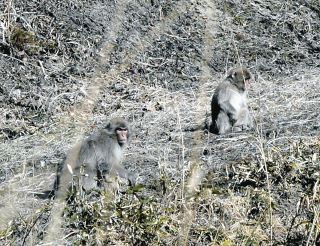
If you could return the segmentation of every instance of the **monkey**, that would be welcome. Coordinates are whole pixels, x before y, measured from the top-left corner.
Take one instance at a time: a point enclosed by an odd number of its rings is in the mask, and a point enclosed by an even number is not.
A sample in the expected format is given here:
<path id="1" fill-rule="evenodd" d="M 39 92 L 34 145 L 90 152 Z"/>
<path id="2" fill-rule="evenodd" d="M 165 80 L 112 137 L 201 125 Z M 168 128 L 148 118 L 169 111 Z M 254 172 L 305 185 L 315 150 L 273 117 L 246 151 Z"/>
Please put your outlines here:
<path id="1" fill-rule="evenodd" d="M 253 127 L 252 119 L 248 109 L 247 100 L 247 93 L 246 88 L 249 84 L 252 78 L 251 74 L 247 68 L 242 66 L 240 66 L 230 70 L 225 80 L 219 84 L 214 93 L 211 103 L 212 122 L 210 128 L 210 132 L 217 134 L 223 134 L 227 133 L 231 131 L 240 131 L 244 129 L 248 129 Z"/>
<path id="2" fill-rule="evenodd" d="M 123 158 L 123 151 L 129 140 L 131 133 L 127 122 L 121 118 L 113 118 L 100 130 L 90 135 L 84 140 L 71 149 L 62 167 L 58 168 L 53 190 L 44 192 L 42 196 L 38 194 L 38 197 L 42 198 L 63 197 L 70 185 L 71 181 L 76 179 L 80 189 L 83 191 L 87 192 L 94 189 L 100 189 L 104 187 L 107 176 L 113 175 L 117 175 L 128 180 L 131 186 L 135 185 L 136 180 L 135 176 L 124 168 L 121 163 Z"/>
<path id="3" fill-rule="evenodd" d="M 82 176 L 82 185 L 85 190 L 90 190 L 94 188 L 101 187 L 107 175 L 118 175 L 123 178 L 125 178 L 129 181 L 131 185 L 135 182 L 134 178 L 122 165 L 123 151 L 130 137 L 130 133 L 128 123 L 122 119 L 118 118 L 114 118 L 102 129 L 97 133 L 90 136 L 83 142 L 80 148 L 78 158 L 73 169 L 74 169 L 74 174 L 79 177 Z"/>
<path id="4" fill-rule="evenodd" d="M 51 222 L 48 227 L 44 242 L 51 242 L 57 240 L 60 235 L 60 230 L 62 227 L 62 216 L 66 203 L 72 202 L 75 194 L 73 188 L 82 196 L 82 194 L 90 194 L 91 191 L 97 189 L 106 189 L 110 188 L 107 184 L 107 177 L 113 175 L 117 175 L 128 180 L 130 185 L 135 185 L 136 180 L 134 175 L 125 169 L 122 165 L 123 153 L 124 149 L 128 142 L 131 134 L 128 123 L 123 118 L 113 118 L 103 128 L 90 135 L 80 143 L 75 145 L 70 151 L 63 165 L 57 173 L 53 191 L 45 197 L 46 194 L 38 198 L 54 198 L 54 201 L 51 212 Z M 71 187 L 71 193 L 67 192 Z"/>

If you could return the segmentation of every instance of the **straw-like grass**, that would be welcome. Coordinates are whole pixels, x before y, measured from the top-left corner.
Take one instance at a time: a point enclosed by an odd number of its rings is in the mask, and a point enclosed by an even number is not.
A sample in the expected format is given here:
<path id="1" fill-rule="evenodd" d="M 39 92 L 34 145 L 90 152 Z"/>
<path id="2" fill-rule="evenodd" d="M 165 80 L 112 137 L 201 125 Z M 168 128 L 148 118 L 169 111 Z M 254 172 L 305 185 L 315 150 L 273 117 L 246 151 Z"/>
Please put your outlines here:
<path id="1" fill-rule="evenodd" d="M 48 1 L 40 6 L 37 1 L 5 1 L 0 7 L 0 74 L 0 114 L 0 174 L 0 243 L 4 245 L 37 245 L 46 242 L 60 244 L 127 245 L 315 245 L 319 240 L 319 162 L 320 150 L 319 127 L 320 85 L 319 72 L 320 4 L 316 1 L 285 2 L 273 0 L 263 1 L 99 1 L 90 2 L 76 1 L 58 2 Z M 69 149 L 86 135 L 102 125 L 105 120 L 115 116 L 124 116 L 131 122 L 133 133 L 125 157 L 124 165 L 138 175 L 138 182 L 144 185 L 129 189 L 123 180 L 117 180 L 118 189 L 103 193 L 98 196 L 76 197 L 67 205 L 36 198 L 32 195 L 52 187 L 57 165 L 61 165 Z M 240 63 L 248 66 L 256 78 L 249 89 L 250 108 L 255 120 L 255 130 L 218 136 L 203 130 L 210 121 L 210 102 L 214 89 L 223 78 L 228 69 Z M 63 217 L 59 215 L 64 210 Z"/>

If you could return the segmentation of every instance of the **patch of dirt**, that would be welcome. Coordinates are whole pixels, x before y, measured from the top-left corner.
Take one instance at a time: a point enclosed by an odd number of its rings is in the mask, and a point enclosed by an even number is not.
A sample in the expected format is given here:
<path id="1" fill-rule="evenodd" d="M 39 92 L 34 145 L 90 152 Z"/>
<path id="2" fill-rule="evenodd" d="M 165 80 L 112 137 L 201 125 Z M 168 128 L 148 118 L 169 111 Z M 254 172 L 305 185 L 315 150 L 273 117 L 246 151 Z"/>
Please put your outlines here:
<path id="1" fill-rule="evenodd" d="M 145 186 L 132 190 L 120 182 L 120 190 L 110 199 L 107 195 L 87 201 L 82 199 L 67 206 L 63 220 L 60 244 L 147 245 L 174 245 L 180 242 L 190 245 L 255 245 L 274 244 L 293 245 L 316 244 L 319 240 L 319 162 L 320 150 L 319 127 L 320 81 L 319 77 L 320 55 L 320 3 L 312 0 L 288 1 L 186 1 L 157 0 L 143 1 L 31 1 L 17 0 L 0 4 L 0 30 L 2 38 L 0 42 L 0 195 L 0 242 L 4 245 L 35 245 L 43 243 L 52 222 L 51 214 L 52 202 L 35 198 L 33 194 L 52 187 L 56 169 L 75 142 L 101 126 L 109 118 L 116 116 L 127 117 L 133 128 L 133 135 L 123 164 L 138 175 L 138 181 Z M 210 100 L 216 85 L 224 78 L 227 71 L 239 63 L 249 67 L 255 78 L 249 90 L 250 108 L 255 120 L 255 130 L 218 136 L 203 130 L 210 119 Z"/>

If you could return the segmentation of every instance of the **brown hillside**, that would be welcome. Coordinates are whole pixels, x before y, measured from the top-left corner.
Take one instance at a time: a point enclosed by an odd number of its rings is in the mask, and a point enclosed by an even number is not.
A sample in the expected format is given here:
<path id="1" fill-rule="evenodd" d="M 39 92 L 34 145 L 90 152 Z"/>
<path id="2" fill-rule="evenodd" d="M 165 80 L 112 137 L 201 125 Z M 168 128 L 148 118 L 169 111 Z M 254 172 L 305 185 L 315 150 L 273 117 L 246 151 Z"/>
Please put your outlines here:
<path id="1" fill-rule="evenodd" d="M 0 141 L 0 245 L 316 245 L 320 244 L 320 190 L 320 136 L 320 4 L 318 0 L 281 1 L 277 0 L 220 1 L 126 0 L 61 1 L 16 0 L 0 2 Z M 35 194 L 52 188 L 57 167 L 63 163 L 69 149 L 78 141 L 103 125 L 106 119 L 123 115 L 133 126 L 133 135 L 126 153 L 124 165 L 138 176 L 138 186 L 130 189 L 124 180 L 117 180 L 118 188 L 113 192 L 76 198 L 66 206 L 60 207 L 55 200 L 39 199 Z M 255 123 L 255 130 L 216 136 L 203 128 L 210 123 L 210 101 L 214 90 L 229 69 L 240 64 L 248 66 L 255 78 L 249 90 L 249 104 Z M 57 211 L 63 211 L 63 218 Z"/>

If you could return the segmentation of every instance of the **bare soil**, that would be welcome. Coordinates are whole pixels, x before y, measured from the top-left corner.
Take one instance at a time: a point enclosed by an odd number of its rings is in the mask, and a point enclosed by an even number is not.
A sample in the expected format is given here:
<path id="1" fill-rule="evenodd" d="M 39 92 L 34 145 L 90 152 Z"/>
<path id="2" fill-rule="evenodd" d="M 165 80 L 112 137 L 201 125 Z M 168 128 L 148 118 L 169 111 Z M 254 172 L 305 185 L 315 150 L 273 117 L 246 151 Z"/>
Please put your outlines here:
<path id="1" fill-rule="evenodd" d="M 0 0 L 0 115 L 0 245 L 43 245 L 47 243 L 57 245 L 317 245 L 320 241 L 319 229 L 320 131 L 320 2 L 315 0 L 281 1 L 277 0 L 253 1 L 228 0 L 224 1 L 169 0 L 131 1 L 118 0 L 70 1 Z M 119 188 L 113 195 L 76 201 L 65 209 L 60 237 L 46 241 L 55 206 L 53 200 L 42 200 L 33 195 L 53 187 L 56 167 L 62 164 L 69 149 L 78 141 L 101 126 L 106 120 L 116 116 L 126 117 L 134 129 L 125 157 L 124 165 L 138 175 L 138 182 L 144 185 L 131 189 L 120 179 Z M 256 77 L 249 89 L 249 105 L 255 120 L 255 130 L 216 136 L 205 129 L 210 121 L 210 101 L 214 90 L 229 69 L 240 64 L 247 66 Z"/>

